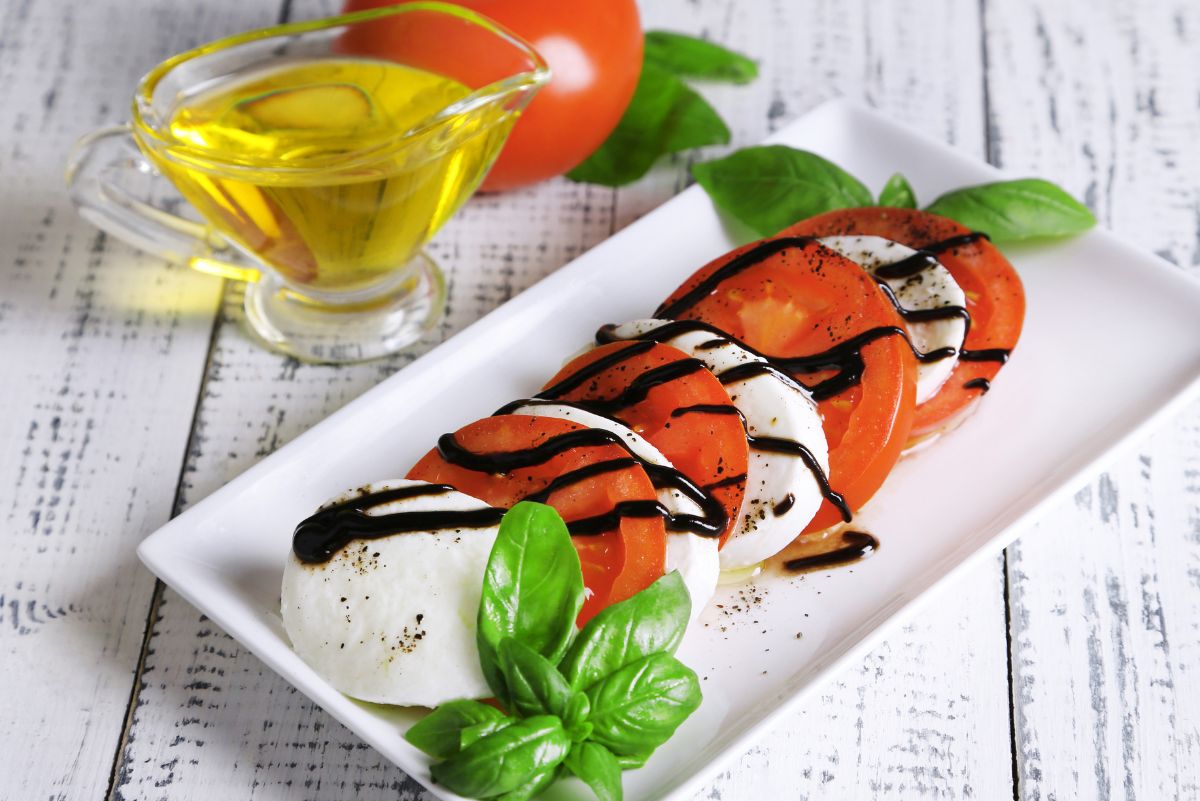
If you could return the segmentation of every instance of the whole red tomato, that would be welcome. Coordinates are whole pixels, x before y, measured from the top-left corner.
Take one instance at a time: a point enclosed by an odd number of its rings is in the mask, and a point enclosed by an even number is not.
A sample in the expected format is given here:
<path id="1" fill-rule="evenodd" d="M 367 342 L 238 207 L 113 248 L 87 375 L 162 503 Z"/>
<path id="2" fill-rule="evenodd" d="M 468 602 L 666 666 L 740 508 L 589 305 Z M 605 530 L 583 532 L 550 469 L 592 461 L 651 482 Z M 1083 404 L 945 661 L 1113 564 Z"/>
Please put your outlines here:
<path id="1" fill-rule="evenodd" d="M 554 76 L 525 110 L 483 186 L 487 190 L 501 190 L 533 183 L 569 171 L 593 152 L 610 135 L 631 99 L 642 67 L 643 39 L 635 0 L 456 0 L 459 4 L 500 22 L 530 42 L 550 66 Z M 346 0 L 345 11 L 350 12 L 394 4 L 398 0 Z M 383 48 L 372 46 L 371 51 L 380 52 Z"/>

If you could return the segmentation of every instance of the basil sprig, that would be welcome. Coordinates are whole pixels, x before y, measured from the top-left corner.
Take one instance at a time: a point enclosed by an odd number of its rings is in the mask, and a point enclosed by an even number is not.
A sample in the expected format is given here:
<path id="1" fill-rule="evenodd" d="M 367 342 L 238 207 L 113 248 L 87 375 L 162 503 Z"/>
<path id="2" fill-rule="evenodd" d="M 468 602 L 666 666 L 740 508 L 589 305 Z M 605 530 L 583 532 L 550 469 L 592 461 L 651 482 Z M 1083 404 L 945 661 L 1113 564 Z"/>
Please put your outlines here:
<path id="1" fill-rule="evenodd" d="M 781 145 L 743 148 L 723 158 L 693 165 L 692 174 L 717 206 L 762 236 L 769 236 L 795 222 L 833 210 L 876 205 L 862 182 L 831 162 L 811 152 Z M 938 197 L 925 210 L 954 220 L 969 228 L 986 233 L 996 244 L 1077 234 L 1094 227 L 1096 221 L 1089 209 L 1056 185 L 1041 179 L 1021 179 L 988 183 L 952 191 Z M 918 208 L 914 191 L 904 176 L 898 173 L 890 178 L 879 195 L 878 205 L 905 208 Z"/>
<path id="2" fill-rule="evenodd" d="M 506 711 L 475 700 L 452 701 L 437 708 L 407 731 L 406 740 L 438 761 L 431 768 L 432 779 L 458 794 L 472 798 L 524 801 L 538 795 L 565 772 L 580 778 L 601 801 L 621 801 L 620 771 L 640 766 L 702 702 L 698 676 L 673 656 L 687 627 L 691 607 L 688 591 L 677 571 L 663 577 L 643 591 L 600 612 L 577 633 L 574 624 L 584 597 L 580 562 L 563 521 L 551 507 L 523 501 L 505 515 L 486 567 L 478 620 L 480 663 L 490 686 Z"/>
<path id="3" fill-rule="evenodd" d="M 708 145 L 727 144 L 730 140 L 730 130 L 715 109 L 699 94 L 685 83 L 685 79 L 694 79 L 745 83 L 757 76 L 757 67 L 750 59 L 712 43 L 681 34 L 659 31 L 646 33 L 643 66 L 633 97 L 614 130 L 598 149 L 566 176 L 572 180 L 609 186 L 622 186 L 642 178 L 662 156 Z"/>

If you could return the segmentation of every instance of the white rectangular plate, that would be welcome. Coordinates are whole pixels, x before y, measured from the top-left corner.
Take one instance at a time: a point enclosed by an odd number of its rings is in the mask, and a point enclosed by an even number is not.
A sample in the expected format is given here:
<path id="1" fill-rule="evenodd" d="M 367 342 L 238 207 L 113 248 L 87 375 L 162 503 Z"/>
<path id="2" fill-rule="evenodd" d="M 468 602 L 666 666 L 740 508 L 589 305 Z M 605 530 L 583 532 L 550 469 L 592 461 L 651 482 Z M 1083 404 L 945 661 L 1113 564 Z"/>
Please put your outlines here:
<path id="1" fill-rule="evenodd" d="M 686 799 L 789 709 L 815 694 L 823 681 L 892 632 L 913 609 L 970 564 L 995 554 L 1044 508 L 1078 487 L 1120 446 L 1143 434 L 1200 387 L 1200 286 L 1169 265 L 1099 230 L 1077 239 L 1010 253 L 1025 283 L 1029 309 L 1021 345 L 978 411 L 961 429 L 898 467 L 859 521 L 883 541 L 879 554 L 854 568 L 796 578 L 772 574 L 757 579 L 759 602 L 741 603 L 729 587 L 690 633 L 678 656 L 703 676 L 704 705 L 643 769 L 624 774 L 627 799 Z M 289 681 L 424 785 L 430 786 L 427 760 L 401 737 L 418 713 L 357 703 L 333 690 L 291 651 L 278 617 L 280 580 L 293 526 L 329 496 L 371 480 L 400 477 L 437 437 L 533 391 L 603 323 L 645 316 L 694 269 L 737 244 L 701 189 L 693 187 L 500 308 L 301 436 L 148 538 L 138 553 L 153 571 Z M 773 141 L 814 150 L 878 188 L 896 170 L 904 171 L 921 197 L 1002 177 L 996 170 L 853 105 L 836 102 L 820 107 L 773 137 Z M 560 782 L 555 797 L 588 797 L 581 785 Z"/>

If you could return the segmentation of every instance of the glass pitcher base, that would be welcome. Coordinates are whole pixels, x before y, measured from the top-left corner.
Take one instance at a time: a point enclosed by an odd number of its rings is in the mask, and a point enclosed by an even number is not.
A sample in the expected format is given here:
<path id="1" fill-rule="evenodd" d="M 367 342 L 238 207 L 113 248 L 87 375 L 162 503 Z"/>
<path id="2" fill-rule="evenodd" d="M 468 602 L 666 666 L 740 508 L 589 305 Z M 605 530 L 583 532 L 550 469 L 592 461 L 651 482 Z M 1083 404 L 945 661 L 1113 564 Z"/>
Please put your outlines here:
<path id="1" fill-rule="evenodd" d="M 315 304 L 299 297 L 268 272 L 256 283 L 247 286 L 244 304 L 248 322 L 254 333 L 270 347 L 306 362 L 323 363 L 354 363 L 378 358 L 397 352 L 414 343 L 441 320 L 446 302 L 444 275 L 430 257 L 420 251 L 403 271 L 412 277 L 379 296 L 344 307 Z"/>

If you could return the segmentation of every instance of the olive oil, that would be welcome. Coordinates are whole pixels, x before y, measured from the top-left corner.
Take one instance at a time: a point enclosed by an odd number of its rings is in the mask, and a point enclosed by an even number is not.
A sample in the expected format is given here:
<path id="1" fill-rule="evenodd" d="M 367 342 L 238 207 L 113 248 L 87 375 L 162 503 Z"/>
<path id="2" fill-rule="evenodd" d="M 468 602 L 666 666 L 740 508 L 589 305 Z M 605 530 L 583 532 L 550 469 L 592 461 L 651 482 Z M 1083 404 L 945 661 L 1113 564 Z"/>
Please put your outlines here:
<path id="1" fill-rule="evenodd" d="M 377 286 L 398 271 L 475 190 L 500 149 L 516 117 L 511 110 L 498 107 L 455 114 L 454 104 L 472 93 L 467 86 L 443 76 L 389 62 L 345 57 L 295 61 L 254 73 L 240 73 L 182 98 L 171 114 L 167 130 L 180 146 L 148 154 L 179 190 L 221 233 L 307 291 L 345 293 Z"/>

